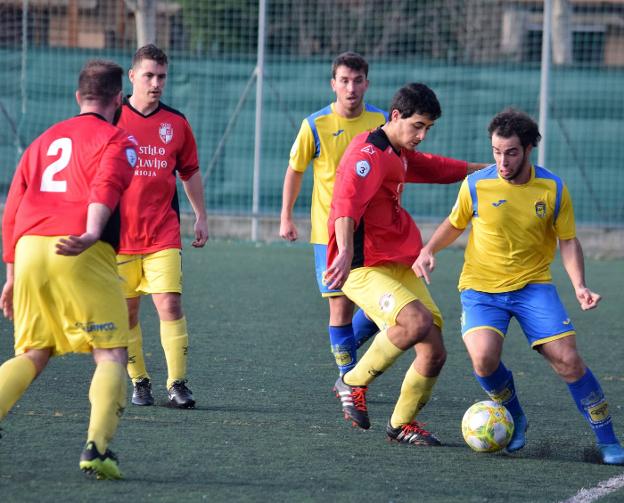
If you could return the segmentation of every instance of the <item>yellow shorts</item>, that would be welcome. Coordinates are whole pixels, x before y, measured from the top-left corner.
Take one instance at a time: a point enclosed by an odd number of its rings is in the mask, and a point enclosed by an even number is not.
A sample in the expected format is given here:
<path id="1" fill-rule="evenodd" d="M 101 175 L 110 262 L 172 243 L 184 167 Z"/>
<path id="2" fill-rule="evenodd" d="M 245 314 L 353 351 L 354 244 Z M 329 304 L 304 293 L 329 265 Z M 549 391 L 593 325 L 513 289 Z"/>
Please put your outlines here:
<path id="1" fill-rule="evenodd" d="M 407 304 L 415 300 L 420 301 L 433 315 L 435 325 L 443 328 L 443 317 L 428 291 L 424 282 L 416 276 L 412 269 L 402 264 L 386 264 L 379 266 L 358 268 L 351 271 L 342 291 L 357 305 L 382 329 L 395 325 L 398 314 Z"/>
<path id="2" fill-rule="evenodd" d="M 54 354 L 73 352 L 89 352 L 94 348 L 108 348 L 127 347 L 129 331 L 127 309 L 116 267 L 115 252 L 109 244 L 99 241 L 78 256 L 68 257 L 55 254 L 55 245 L 60 237 L 34 236 L 22 236 L 16 245 L 14 303 L 15 353 L 20 354 L 29 349 L 52 348 Z"/>
<path id="3" fill-rule="evenodd" d="M 141 255 L 117 255 L 117 263 L 119 274 L 123 280 L 122 287 L 125 298 L 135 298 L 141 295 L 157 293 L 182 293 L 182 276 L 181 249 L 173 248 L 159 251 L 154 253 Z"/>

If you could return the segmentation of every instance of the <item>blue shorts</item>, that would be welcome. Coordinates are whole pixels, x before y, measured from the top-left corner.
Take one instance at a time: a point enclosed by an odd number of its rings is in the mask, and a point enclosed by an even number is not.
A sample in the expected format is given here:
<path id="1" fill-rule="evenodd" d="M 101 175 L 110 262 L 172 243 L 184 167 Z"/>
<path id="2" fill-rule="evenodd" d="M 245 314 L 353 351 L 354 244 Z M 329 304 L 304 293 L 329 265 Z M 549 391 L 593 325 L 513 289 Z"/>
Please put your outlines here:
<path id="1" fill-rule="evenodd" d="M 331 290 L 326 287 L 324 280 L 324 276 L 327 269 L 327 245 L 319 244 L 313 244 L 314 249 L 316 277 L 319 290 L 322 296 L 323 297 L 344 296 L 343 290 Z"/>
<path id="2" fill-rule="evenodd" d="M 537 346 L 575 333 L 574 327 L 559 297 L 555 286 L 551 284 L 528 284 L 522 289 L 509 292 L 497 293 L 487 293 L 469 289 L 461 292 L 462 312 L 461 327 L 463 336 L 470 332 L 480 329 L 489 329 L 499 333 L 502 337 L 506 335 L 511 317 L 516 317 L 531 347 Z"/>

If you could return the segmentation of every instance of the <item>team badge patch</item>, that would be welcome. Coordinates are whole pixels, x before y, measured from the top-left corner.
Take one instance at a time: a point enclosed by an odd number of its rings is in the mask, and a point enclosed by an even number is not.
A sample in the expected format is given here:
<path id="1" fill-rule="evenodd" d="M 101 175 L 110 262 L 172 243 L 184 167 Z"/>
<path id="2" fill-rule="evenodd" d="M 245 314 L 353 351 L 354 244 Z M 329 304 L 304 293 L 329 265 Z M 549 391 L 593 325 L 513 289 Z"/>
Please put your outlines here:
<path id="1" fill-rule="evenodd" d="M 546 203 L 542 201 L 539 201 L 535 203 L 535 212 L 538 217 L 543 218 L 546 216 Z"/>
<path id="2" fill-rule="evenodd" d="M 366 177 L 370 171 L 370 164 L 365 160 L 361 160 L 356 163 L 356 174 L 361 177 Z"/>
<path id="3" fill-rule="evenodd" d="M 390 293 L 386 293 L 381 296 L 379 300 L 379 304 L 381 311 L 386 313 L 390 312 L 395 308 L 396 302 L 394 296 Z"/>
<path id="4" fill-rule="evenodd" d="M 162 143 L 168 144 L 173 138 L 173 128 L 171 124 L 167 123 L 161 123 L 159 127 L 159 133 L 160 139 L 164 142 Z"/>
<path id="5" fill-rule="evenodd" d="M 136 166 L 137 160 L 137 156 L 136 151 L 132 148 L 126 148 L 125 150 L 125 154 L 128 161 L 131 167 L 133 168 Z"/>
<path id="6" fill-rule="evenodd" d="M 588 415 L 590 420 L 592 424 L 599 424 L 605 422 L 610 419 L 608 404 L 604 398 L 597 403 L 590 405 L 587 409 Z"/>

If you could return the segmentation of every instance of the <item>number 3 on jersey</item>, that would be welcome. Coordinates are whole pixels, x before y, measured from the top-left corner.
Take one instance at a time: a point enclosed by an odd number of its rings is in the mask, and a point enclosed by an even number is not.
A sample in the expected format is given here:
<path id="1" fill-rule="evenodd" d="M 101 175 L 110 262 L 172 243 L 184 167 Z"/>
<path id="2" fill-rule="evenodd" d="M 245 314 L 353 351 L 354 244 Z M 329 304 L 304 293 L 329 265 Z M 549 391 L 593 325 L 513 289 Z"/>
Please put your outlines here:
<path id="1" fill-rule="evenodd" d="M 67 188 L 67 180 L 53 180 L 54 175 L 66 168 L 70 161 L 72 150 L 72 142 L 70 138 L 60 138 L 52 142 L 47 152 L 47 156 L 57 156 L 60 150 L 60 157 L 45 168 L 41 179 L 40 192 L 66 192 Z"/>

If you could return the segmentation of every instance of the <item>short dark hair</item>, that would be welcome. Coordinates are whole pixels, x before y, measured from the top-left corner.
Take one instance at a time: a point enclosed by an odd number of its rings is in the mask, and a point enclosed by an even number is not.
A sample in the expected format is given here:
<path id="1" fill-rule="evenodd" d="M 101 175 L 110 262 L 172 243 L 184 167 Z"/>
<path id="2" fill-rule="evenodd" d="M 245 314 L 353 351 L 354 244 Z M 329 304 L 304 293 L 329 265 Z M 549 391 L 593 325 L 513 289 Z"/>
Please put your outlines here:
<path id="1" fill-rule="evenodd" d="M 78 90 L 82 99 L 90 101 L 95 101 L 99 102 L 103 105 L 108 105 L 122 91 L 122 79 L 124 71 L 119 65 L 109 60 L 97 59 L 91 59 L 85 63 L 80 73 L 78 81 Z"/>
<path id="2" fill-rule="evenodd" d="M 350 69 L 356 71 L 363 71 L 366 77 L 368 76 L 368 64 L 366 60 L 360 55 L 354 52 L 349 52 L 340 53 L 334 60 L 332 64 L 332 78 L 335 78 L 337 69 L 340 66 L 345 66 Z"/>
<path id="3" fill-rule="evenodd" d="M 168 59 L 164 51 L 163 51 L 154 44 L 148 44 L 139 48 L 135 53 L 132 60 L 132 66 L 133 68 L 138 65 L 144 60 L 151 60 L 161 65 L 168 65 Z"/>
<path id="4" fill-rule="evenodd" d="M 428 116 L 433 121 L 437 120 L 442 114 L 441 107 L 436 95 L 429 87 L 421 83 L 409 83 L 398 90 L 395 94 L 390 105 L 389 111 L 390 115 L 394 109 L 398 110 L 402 118 L 408 118 L 415 114 L 424 115 Z"/>
<path id="5" fill-rule="evenodd" d="M 541 135 L 537 123 L 527 114 L 514 108 L 510 107 L 497 114 L 491 121 L 488 127 L 490 139 L 495 134 L 504 138 L 509 138 L 517 134 L 524 149 L 529 145 L 536 147 L 541 139 Z"/>

